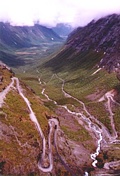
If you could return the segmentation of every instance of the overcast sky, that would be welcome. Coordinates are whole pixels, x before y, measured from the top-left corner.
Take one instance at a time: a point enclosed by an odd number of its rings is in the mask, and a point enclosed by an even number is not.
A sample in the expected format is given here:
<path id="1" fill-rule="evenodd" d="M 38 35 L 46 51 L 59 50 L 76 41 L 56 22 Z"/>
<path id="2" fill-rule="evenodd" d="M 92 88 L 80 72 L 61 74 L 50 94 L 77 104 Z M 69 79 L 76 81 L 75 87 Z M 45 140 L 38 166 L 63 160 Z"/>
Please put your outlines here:
<path id="1" fill-rule="evenodd" d="M 81 26 L 85 25 L 93 19 L 97 19 L 106 15 L 114 13 L 119 13 L 120 15 L 120 0 L 0 0 L 0 21 L 8 21 L 12 23 L 10 24 L 17 25 L 33 25 L 35 20 L 36 21 L 40 21 L 40 24 L 49 26 L 53 26 L 57 23 L 63 22 L 72 24 L 74 26 Z"/>

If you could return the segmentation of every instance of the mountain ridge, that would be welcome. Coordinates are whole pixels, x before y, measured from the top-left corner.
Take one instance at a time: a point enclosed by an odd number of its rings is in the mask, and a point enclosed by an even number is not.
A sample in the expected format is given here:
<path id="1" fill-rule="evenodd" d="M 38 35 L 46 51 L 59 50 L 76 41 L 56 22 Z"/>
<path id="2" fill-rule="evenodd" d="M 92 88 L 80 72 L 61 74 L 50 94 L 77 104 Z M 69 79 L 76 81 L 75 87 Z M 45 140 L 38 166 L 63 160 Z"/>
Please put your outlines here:
<path id="1" fill-rule="evenodd" d="M 96 56 L 96 67 L 107 70 L 109 73 L 114 72 L 115 72 L 118 78 L 120 77 L 120 39 L 120 29 L 119 31 L 120 25 L 120 15 L 116 14 L 113 14 L 100 19 L 97 21 L 93 21 L 84 27 L 79 27 L 76 29 L 70 34 L 69 35 L 65 44 L 61 51 L 59 52 L 57 56 L 54 57 L 49 61 L 44 64 L 45 67 L 50 67 L 53 71 L 55 68 L 59 70 L 63 67 L 67 67 L 67 60 L 69 60 L 69 65 L 72 64 L 77 65 L 74 67 L 79 67 L 79 64 L 85 56 L 90 55 L 94 57 L 94 55 L 98 56 L 98 59 Z M 58 62 L 60 63 L 58 66 Z M 73 67 L 72 65 L 71 70 Z"/>
<path id="2" fill-rule="evenodd" d="M 33 46 L 37 46 L 41 44 L 41 43 L 50 42 L 58 41 L 62 41 L 63 39 L 51 29 L 41 25 L 37 24 L 36 24 L 33 26 L 13 26 L 8 23 L 6 23 L 0 22 L 0 43 L 2 43 L 10 47 L 17 48 L 29 47 Z"/>

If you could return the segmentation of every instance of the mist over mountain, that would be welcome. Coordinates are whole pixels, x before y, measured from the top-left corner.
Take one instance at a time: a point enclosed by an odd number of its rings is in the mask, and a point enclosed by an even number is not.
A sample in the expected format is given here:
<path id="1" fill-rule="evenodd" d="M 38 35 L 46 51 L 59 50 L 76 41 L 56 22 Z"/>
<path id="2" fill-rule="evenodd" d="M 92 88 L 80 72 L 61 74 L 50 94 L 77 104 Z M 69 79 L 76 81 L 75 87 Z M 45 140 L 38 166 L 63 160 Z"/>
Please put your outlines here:
<path id="1" fill-rule="evenodd" d="M 55 27 L 52 28 L 54 32 L 55 31 L 59 36 L 63 37 L 67 37 L 73 30 L 74 29 L 71 25 L 62 23 L 58 23 Z"/>
<path id="2" fill-rule="evenodd" d="M 58 23 L 68 23 L 74 27 L 83 26 L 84 26 L 94 19 L 97 20 L 110 14 L 116 13 L 120 14 L 120 1 L 118 0 L 110 0 L 112 1 L 106 0 L 96 0 L 98 1 L 93 0 L 89 1 L 90 0 L 74 0 L 76 1 L 70 0 L 49 0 L 51 1 L 46 0 L 42 1 L 43 0 L 30 0 L 32 1 L 26 0 L 17 0 L 19 1 L 11 0 L 4 0 L 6 1 L 0 0 L 0 5 L 1 3 L 0 10 L 0 21 L 6 22 L 10 22 L 13 25 L 21 26 L 30 25 L 28 26 L 34 25 L 34 21 L 39 21 L 41 25 L 46 26 L 54 27 Z"/>

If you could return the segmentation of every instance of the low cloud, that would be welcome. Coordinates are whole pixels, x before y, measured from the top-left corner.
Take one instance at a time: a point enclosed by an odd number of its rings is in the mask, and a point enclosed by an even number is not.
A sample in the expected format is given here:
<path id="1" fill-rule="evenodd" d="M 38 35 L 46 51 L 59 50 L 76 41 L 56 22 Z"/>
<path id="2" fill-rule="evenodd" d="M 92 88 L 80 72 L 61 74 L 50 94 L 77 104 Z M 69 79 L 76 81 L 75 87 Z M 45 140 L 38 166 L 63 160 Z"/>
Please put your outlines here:
<path id="1" fill-rule="evenodd" d="M 34 22 L 39 21 L 40 24 L 50 26 L 54 26 L 58 23 L 62 22 L 65 23 L 69 23 L 74 26 L 83 26 L 87 24 L 89 22 L 94 19 L 97 19 L 104 16 L 115 13 L 120 13 L 120 0 L 43 0 L 0 0 L 0 21 L 9 22 L 13 25 L 34 25 Z"/>

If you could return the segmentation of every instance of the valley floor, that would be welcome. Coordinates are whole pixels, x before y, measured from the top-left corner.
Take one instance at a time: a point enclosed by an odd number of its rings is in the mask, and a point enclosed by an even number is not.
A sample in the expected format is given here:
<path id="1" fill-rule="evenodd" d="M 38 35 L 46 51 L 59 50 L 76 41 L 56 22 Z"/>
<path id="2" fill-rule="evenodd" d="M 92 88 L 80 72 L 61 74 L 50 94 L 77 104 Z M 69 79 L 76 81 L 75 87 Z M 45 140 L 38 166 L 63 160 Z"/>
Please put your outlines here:
<path id="1" fill-rule="evenodd" d="M 14 141 L 11 145 L 16 142 L 18 146 L 24 148 L 24 152 L 26 153 L 24 146 L 31 147 L 33 152 L 35 147 L 36 149 L 34 161 L 32 168 L 33 176 L 37 173 L 45 175 L 67 175 L 82 176 L 93 175 L 97 176 L 108 175 L 119 175 L 120 171 L 120 127 L 119 118 L 120 108 L 119 93 L 119 83 L 114 78 L 115 75 L 111 74 L 112 75 L 107 74 L 105 70 L 97 69 L 94 67 L 87 69 L 81 65 L 81 69 L 76 69 L 71 72 L 69 67 L 59 71 L 52 70 L 42 67 L 32 66 L 31 70 L 25 64 L 25 67 L 19 67 L 18 72 L 18 76 L 24 83 L 20 83 L 18 79 L 13 76 L 10 77 L 5 84 L 5 86 L 1 87 L 0 99 L 1 115 L 5 118 L 1 120 L 14 132 Z M 28 116 L 32 123 L 32 128 L 35 129 L 31 138 L 31 134 L 24 123 L 23 127 L 22 123 L 13 121 L 13 117 L 16 113 L 21 122 L 28 122 Z M 17 112 L 18 110 L 17 106 L 15 112 L 11 112 L 12 107 L 14 110 L 14 104 L 13 99 L 16 103 L 18 107 L 19 101 L 14 99 L 19 96 L 22 107 L 20 112 Z M 27 136 L 27 138 L 21 137 L 18 134 L 15 129 L 20 130 L 22 129 L 21 136 Z M 21 52 L 16 54 L 30 55 L 30 52 Z M 16 153 L 14 157 L 9 155 L 11 161 L 15 161 Z M 6 156 L 4 152 L 1 155 L 3 159 L 1 163 L 3 162 Z M 9 174 L 14 173 L 12 168 Z M 10 153 L 8 144 L 7 152 Z M 30 88 L 29 88 L 24 85 L 25 82 Z M 24 114 L 20 118 L 20 113 Z M 25 116 L 24 120 L 22 120 L 23 116 Z M 19 139 L 23 140 L 23 144 Z M 29 137 L 31 141 L 29 144 Z M 2 145 L 4 146 L 4 141 Z"/>

